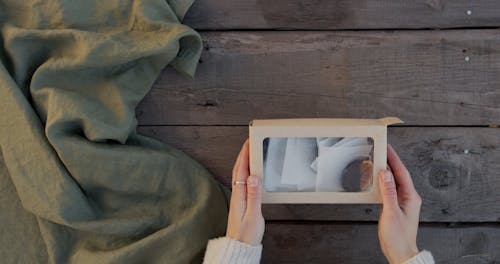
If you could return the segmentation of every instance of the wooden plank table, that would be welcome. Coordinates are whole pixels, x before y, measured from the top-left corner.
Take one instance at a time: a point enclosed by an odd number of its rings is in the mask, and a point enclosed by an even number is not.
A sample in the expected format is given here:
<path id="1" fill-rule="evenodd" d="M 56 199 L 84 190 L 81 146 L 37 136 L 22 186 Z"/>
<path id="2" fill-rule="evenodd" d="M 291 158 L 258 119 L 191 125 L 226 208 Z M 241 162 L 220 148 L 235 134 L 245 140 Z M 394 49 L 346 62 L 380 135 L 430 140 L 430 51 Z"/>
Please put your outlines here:
<path id="1" fill-rule="evenodd" d="M 185 19 L 185 23 L 199 30 L 204 40 L 204 50 L 195 80 L 187 80 L 170 69 L 164 71 L 137 110 L 139 132 L 159 139 L 187 152 L 209 169 L 219 181 L 229 186 L 231 168 L 237 153 L 247 135 L 247 123 L 254 118 L 331 117 L 373 118 L 390 115 L 402 118 L 406 123 L 389 129 L 389 141 L 396 148 L 411 171 L 416 187 L 423 198 L 419 246 L 431 250 L 439 263 L 499 263 L 500 256 L 500 156 L 500 57 L 500 0 L 433 0 L 411 1 L 377 0 L 346 1 L 246 0 L 197 0 Z M 386 263 L 380 251 L 377 238 L 377 221 L 380 207 L 376 205 L 266 205 L 263 210 L 267 220 L 264 244 L 263 263 Z"/>

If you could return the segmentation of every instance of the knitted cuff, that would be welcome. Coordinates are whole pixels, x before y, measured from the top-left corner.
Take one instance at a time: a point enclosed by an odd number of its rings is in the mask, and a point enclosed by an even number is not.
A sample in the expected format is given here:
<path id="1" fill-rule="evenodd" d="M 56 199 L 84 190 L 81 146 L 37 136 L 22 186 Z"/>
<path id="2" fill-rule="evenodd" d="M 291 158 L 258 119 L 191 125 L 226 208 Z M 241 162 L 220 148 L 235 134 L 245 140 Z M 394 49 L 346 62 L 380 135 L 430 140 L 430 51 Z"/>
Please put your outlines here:
<path id="1" fill-rule="evenodd" d="M 424 250 L 412 258 L 403 263 L 404 264 L 433 264 L 435 263 L 434 259 L 432 255 L 429 251 Z"/>
<path id="2" fill-rule="evenodd" d="M 242 264 L 258 264 L 260 261 L 262 249 L 262 245 L 254 246 L 226 237 L 220 237 L 222 238 L 213 239 L 209 241 L 207 247 L 203 264 L 231 264 L 235 263 Z"/>

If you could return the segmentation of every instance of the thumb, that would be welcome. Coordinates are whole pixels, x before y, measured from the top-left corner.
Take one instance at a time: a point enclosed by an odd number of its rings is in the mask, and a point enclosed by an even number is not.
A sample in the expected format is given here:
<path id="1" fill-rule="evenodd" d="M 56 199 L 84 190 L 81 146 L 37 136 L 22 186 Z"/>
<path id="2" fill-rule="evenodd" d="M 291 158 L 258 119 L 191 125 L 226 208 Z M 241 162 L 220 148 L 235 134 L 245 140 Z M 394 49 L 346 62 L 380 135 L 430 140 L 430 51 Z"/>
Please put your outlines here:
<path id="1" fill-rule="evenodd" d="M 261 178 L 253 175 L 250 175 L 247 179 L 247 207 L 246 216 L 252 217 L 256 217 L 261 215 L 262 190 Z"/>
<path id="2" fill-rule="evenodd" d="M 397 193 L 395 181 L 392 173 L 388 170 L 381 170 L 379 173 L 379 184 L 380 192 L 382 197 L 383 205 L 384 209 L 393 210 L 399 208 Z"/>

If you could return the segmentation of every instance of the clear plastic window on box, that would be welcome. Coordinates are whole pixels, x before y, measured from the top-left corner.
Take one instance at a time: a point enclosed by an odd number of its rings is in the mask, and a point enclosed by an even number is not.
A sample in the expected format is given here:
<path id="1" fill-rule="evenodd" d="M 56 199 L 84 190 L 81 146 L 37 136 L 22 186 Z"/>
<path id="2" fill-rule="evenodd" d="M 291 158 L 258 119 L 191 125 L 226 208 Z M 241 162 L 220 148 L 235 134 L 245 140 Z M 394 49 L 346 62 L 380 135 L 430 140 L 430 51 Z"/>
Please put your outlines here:
<path id="1" fill-rule="evenodd" d="M 263 140 L 263 169 L 264 189 L 268 192 L 364 192 L 372 187 L 374 142 L 371 137 L 268 137 Z"/>

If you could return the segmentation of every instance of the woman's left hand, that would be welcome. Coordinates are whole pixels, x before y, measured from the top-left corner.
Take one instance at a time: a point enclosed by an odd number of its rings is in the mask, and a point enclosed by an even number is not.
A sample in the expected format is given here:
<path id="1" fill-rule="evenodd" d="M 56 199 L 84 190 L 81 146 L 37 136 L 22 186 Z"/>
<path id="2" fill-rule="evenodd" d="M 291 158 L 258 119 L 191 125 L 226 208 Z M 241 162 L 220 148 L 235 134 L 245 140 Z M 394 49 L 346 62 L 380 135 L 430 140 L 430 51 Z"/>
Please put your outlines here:
<path id="1" fill-rule="evenodd" d="M 232 190 L 226 236 L 244 243 L 252 245 L 257 245 L 261 244 L 264 232 L 265 224 L 261 209 L 262 182 L 260 177 L 249 174 L 249 144 L 247 139 L 244 144 L 238 156 L 232 172 Z"/>

